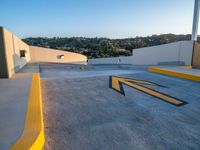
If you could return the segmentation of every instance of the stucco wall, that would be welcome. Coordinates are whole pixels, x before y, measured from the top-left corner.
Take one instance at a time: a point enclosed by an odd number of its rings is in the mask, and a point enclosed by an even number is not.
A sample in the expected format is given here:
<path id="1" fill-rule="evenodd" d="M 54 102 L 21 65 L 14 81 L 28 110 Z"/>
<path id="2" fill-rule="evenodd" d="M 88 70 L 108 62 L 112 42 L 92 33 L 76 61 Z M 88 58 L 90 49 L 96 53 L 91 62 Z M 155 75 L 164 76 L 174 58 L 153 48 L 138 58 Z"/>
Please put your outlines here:
<path id="1" fill-rule="evenodd" d="M 3 40 L 3 47 L 2 51 L 5 53 L 4 58 L 6 62 L 6 70 L 3 71 L 6 71 L 6 76 L 4 77 L 10 77 L 15 73 L 21 69 L 26 63 L 30 61 L 30 59 L 29 46 L 22 41 L 10 32 L 6 30 L 7 29 L 1 27 L 1 37 Z M 20 50 L 26 50 L 26 57 L 20 57 Z"/>
<path id="2" fill-rule="evenodd" d="M 133 64 L 148 64 L 152 65 L 163 64 L 174 64 L 178 63 L 187 65 L 191 65 L 192 56 L 193 42 L 191 41 L 180 41 L 182 42 L 177 42 L 173 43 L 150 47 L 138 49 L 133 50 Z"/>
<path id="3" fill-rule="evenodd" d="M 200 68 L 200 44 L 199 43 L 195 43 L 195 45 L 193 57 L 193 66 L 196 67 Z"/>
<path id="4" fill-rule="evenodd" d="M 167 44 L 165 44 L 157 46 L 142 48 L 133 50 L 133 56 L 125 57 L 101 58 L 99 59 L 89 59 L 89 64 L 124 64 L 143 65 L 156 65 L 176 64 L 191 65 L 192 56 L 193 42 L 191 41 L 180 41 L 182 42 L 178 42 Z"/>
<path id="5" fill-rule="evenodd" d="M 31 61 L 38 62 L 43 62 L 60 63 L 69 63 L 86 64 L 87 62 L 87 57 L 83 55 L 75 53 L 69 52 L 58 50 L 45 48 L 33 46 L 30 46 Z M 60 59 L 59 57 L 60 55 L 64 55 L 64 58 Z"/>
<path id="6" fill-rule="evenodd" d="M 83 55 L 75 53 L 62 51 L 58 50 L 44 48 L 38 47 L 30 46 L 26 44 L 10 32 L 5 29 L 6 28 L 0 27 L 0 78 L 8 78 L 12 77 L 13 74 L 17 72 L 27 63 L 31 60 L 37 62 L 61 63 L 70 63 L 87 64 L 87 57 Z M 25 49 L 26 53 L 26 57 L 20 57 L 20 53 L 21 49 L 23 52 Z M 65 56 L 61 58 L 60 57 L 61 55 Z"/>

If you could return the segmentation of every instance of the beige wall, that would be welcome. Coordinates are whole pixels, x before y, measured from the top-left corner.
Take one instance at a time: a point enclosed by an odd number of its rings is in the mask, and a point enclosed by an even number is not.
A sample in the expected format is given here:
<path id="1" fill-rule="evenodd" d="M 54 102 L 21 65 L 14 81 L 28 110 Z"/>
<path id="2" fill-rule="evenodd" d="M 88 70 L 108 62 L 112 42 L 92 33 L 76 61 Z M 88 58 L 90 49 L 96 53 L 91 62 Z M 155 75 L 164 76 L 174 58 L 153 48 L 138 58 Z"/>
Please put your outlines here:
<path id="1" fill-rule="evenodd" d="M 3 73 L 7 75 L 4 77 L 10 77 L 15 73 L 21 69 L 26 63 L 30 61 L 30 59 L 29 46 L 22 41 L 10 32 L 6 30 L 7 29 L 1 27 L 1 33 L 0 35 L 2 39 L 3 43 L 1 51 L 5 52 L 4 53 L 4 57 L 6 64 L 6 70 L 3 71 L 7 71 Z M 27 52 L 27 54 L 25 58 L 21 58 L 20 55 L 20 50 L 26 50 Z M 1 69 L 0 67 L 0 71 L 1 73 Z M 1 63 L 3 62 L 0 62 Z"/>
<path id="2" fill-rule="evenodd" d="M 71 63 L 86 64 L 87 62 L 87 57 L 83 55 L 76 53 L 68 52 L 59 50 L 44 48 L 40 47 L 30 46 L 30 51 L 31 61 L 38 62 L 42 62 L 59 63 Z M 64 57 L 63 59 L 59 59 L 60 54 L 61 55 L 64 55 Z"/>
<path id="3" fill-rule="evenodd" d="M 27 63 L 31 60 L 31 61 L 38 62 L 61 63 L 71 63 L 86 64 L 87 62 L 87 57 L 83 55 L 75 53 L 58 50 L 44 48 L 31 46 L 28 45 L 22 41 L 10 32 L 5 29 L 6 28 L 0 27 L 0 78 L 8 78 L 12 77 L 13 74 L 17 72 Z M 26 57 L 20 57 L 20 50 L 26 50 Z M 62 59 L 59 58 L 60 55 L 64 55 L 64 58 Z"/>
<path id="4" fill-rule="evenodd" d="M 193 66 L 196 67 L 200 68 L 200 44 L 196 43 L 195 44 L 193 56 Z"/>

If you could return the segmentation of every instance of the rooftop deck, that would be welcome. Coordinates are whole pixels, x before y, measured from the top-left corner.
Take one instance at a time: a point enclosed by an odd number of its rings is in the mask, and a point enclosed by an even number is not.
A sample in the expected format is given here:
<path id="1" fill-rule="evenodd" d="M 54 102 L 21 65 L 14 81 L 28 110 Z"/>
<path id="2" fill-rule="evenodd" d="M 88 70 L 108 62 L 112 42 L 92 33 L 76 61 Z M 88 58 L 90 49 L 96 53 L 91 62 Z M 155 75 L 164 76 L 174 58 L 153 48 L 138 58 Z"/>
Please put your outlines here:
<path id="1" fill-rule="evenodd" d="M 45 133 L 46 138 L 45 149 L 124 149 L 198 149 L 200 146 L 200 121 L 199 117 L 200 109 L 200 105 L 199 101 L 200 97 L 200 83 L 187 80 L 170 77 L 152 73 L 146 71 L 146 66 L 141 67 L 129 65 L 96 65 L 90 66 L 47 64 L 41 64 L 40 67 L 42 81 Z M 179 107 L 162 100 L 156 97 L 123 84 L 125 96 L 114 90 L 109 88 L 110 76 L 114 76 L 131 79 L 135 79 L 154 83 L 161 86 L 157 86 L 143 85 L 146 87 L 176 98 L 187 103 Z"/>
<path id="2" fill-rule="evenodd" d="M 25 118 L 26 118 L 27 107 L 29 94 L 31 78 L 31 75 L 23 75 L 23 77 L 21 73 L 21 75 L 16 75 L 11 79 L 0 79 L 0 92 L 1 90 L 0 99 L 0 149 L 2 150 L 6 150 L 13 145 L 20 136 L 23 131 L 24 127 Z"/>
<path id="3" fill-rule="evenodd" d="M 30 63 L 10 79 L 0 79 L 0 85 L 1 91 L 5 91 L 1 95 L 1 124 L 0 147 L 2 150 L 7 149 L 18 140 L 23 131 L 27 107 L 30 85 L 31 74 L 39 72 L 41 77 L 42 86 L 43 110 L 45 133 L 45 145 L 44 149 L 70 149 L 74 150 L 81 149 L 146 149 L 198 149 L 200 146 L 200 121 L 199 117 L 200 109 L 200 83 L 184 79 L 147 72 L 148 66 L 120 65 L 80 65 L 64 64 L 44 63 L 36 64 Z M 5 87 L 11 90 L 6 92 Z M 179 68 L 179 71 L 185 69 Z"/>

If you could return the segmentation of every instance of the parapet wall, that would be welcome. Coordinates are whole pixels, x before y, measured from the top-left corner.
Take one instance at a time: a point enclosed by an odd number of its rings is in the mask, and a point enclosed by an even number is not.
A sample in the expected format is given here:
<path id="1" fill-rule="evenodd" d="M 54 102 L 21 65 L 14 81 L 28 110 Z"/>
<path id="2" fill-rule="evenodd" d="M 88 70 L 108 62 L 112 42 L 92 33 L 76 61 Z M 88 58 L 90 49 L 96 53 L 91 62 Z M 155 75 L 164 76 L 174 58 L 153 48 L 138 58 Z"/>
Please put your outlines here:
<path id="1" fill-rule="evenodd" d="M 30 59 L 29 46 L 22 41 L 10 32 L 5 29 L 6 28 L 0 27 L 0 77 L 3 78 L 8 78 L 21 69 L 26 63 L 30 61 Z M 23 52 L 23 56 L 22 58 L 22 54 Z M 21 56 L 20 54 L 21 52 Z"/>
<path id="2" fill-rule="evenodd" d="M 77 53 L 69 52 L 64 51 L 60 50 L 45 48 L 33 46 L 30 46 L 30 51 L 31 61 L 38 62 L 58 63 L 71 63 L 82 64 L 86 64 L 87 62 L 87 57 L 83 55 Z"/>
<path id="3" fill-rule="evenodd" d="M 138 65 L 136 64 L 147 65 L 168 65 L 172 64 L 187 65 L 191 65 L 193 49 L 193 42 L 191 41 L 180 41 L 182 42 L 177 42 L 150 47 L 137 49 L 133 50 L 133 59 L 132 63 Z"/>
<path id="4" fill-rule="evenodd" d="M 83 55 L 75 53 L 58 50 L 45 48 L 30 46 L 25 43 L 10 32 L 5 29 L 6 28 L 0 27 L 0 78 L 8 78 L 12 77 L 12 75 L 19 71 L 25 65 L 30 61 L 37 62 L 58 63 L 70 63 L 83 64 L 87 64 L 87 57 Z"/>
<path id="5" fill-rule="evenodd" d="M 89 59 L 89 64 L 124 64 L 143 65 L 191 65 L 193 49 L 193 42 L 191 41 L 182 41 L 180 42 L 176 42 L 168 44 L 165 44 L 157 46 L 142 48 L 133 50 L 133 56 L 123 57 L 103 58 L 93 59 Z"/>
<path id="6" fill-rule="evenodd" d="M 103 64 L 132 64 L 133 62 L 133 56 L 122 56 L 120 57 L 116 57 L 102 58 L 90 59 L 88 60 L 88 64 L 94 65 Z"/>

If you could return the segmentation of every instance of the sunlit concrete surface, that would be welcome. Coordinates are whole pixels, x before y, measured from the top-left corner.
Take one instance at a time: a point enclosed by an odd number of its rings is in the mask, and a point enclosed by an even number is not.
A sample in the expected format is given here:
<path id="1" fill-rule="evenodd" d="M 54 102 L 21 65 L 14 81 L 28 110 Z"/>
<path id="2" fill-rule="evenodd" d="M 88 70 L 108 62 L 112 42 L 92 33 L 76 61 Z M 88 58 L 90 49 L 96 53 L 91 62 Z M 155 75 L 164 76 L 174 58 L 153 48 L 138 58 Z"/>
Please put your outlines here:
<path id="1" fill-rule="evenodd" d="M 8 150 L 17 140 L 21 135 L 23 131 L 24 128 L 27 109 L 28 102 L 29 98 L 29 94 L 31 79 L 32 73 L 39 73 L 39 64 L 37 63 L 28 63 L 24 68 L 14 75 L 9 79 L 0 79 L 0 132 L 0 150 Z"/>
<path id="2" fill-rule="evenodd" d="M 42 72 L 41 76 L 45 79 L 46 78 L 59 78 L 57 77 L 66 78 L 77 78 L 103 76 L 113 75 L 126 74 L 136 73 L 145 71 L 148 67 L 146 66 L 140 66 L 122 65 L 89 65 L 87 66 L 83 65 L 79 65 L 67 64 L 69 65 L 61 64 L 62 65 L 54 64 L 41 64 L 40 67 L 42 71 Z M 137 70 L 134 69 L 137 68 Z"/>
<path id="3" fill-rule="evenodd" d="M 26 114 L 28 101 L 29 94 L 29 90 L 31 78 L 31 76 L 29 75 L 18 76 L 18 74 L 16 74 L 13 78 L 9 79 L 0 79 L 0 131 L 0 150 L 7 150 L 13 145 L 23 132 Z"/>
<path id="4" fill-rule="evenodd" d="M 199 149 L 200 145 L 200 92 L 200 83 L 161 75 L 147 72 L 145 70 L 146 67 L 105 65 L 93 66 L 65 65 L 60 65 L 42 64 L 40 67 L 42 79 L 43 107 L 44 111 L 44 119 L 46 141 L 44 150 L 57 150 L 64 149 L 77 150 L 81 149 L 90 150 L 98 149 L 111 150 L 131 149 L 144 150 L 149 149 L 153 150 L 158 149 Z M 163 86 L 150 88 L 167 94 L 189 103 L 183 106 L 177 107 L 159 99 L 125 85 L 123 85 L 126 96 L 123 95 L 109 88 L 109 77 L 111 75 L 153 82 Z"/>

